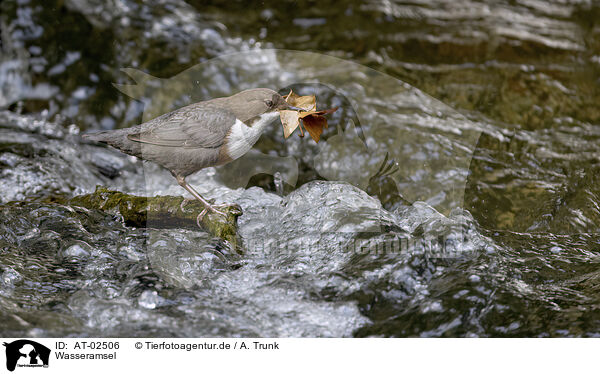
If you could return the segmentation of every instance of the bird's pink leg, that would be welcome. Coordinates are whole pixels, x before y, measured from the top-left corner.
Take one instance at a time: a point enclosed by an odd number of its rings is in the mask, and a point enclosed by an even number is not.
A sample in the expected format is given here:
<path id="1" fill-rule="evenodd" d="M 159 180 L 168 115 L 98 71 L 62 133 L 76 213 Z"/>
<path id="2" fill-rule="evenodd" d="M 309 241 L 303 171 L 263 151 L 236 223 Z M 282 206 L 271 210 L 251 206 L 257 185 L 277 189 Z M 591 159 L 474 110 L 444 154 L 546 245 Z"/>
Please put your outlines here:
<path id="1" fill-rule="evenodd" d="M 205 206 L 204 210 L 200 213 L 198 217 L 197 221 L 198 223 L 208 210 L 209 211 L 219 214 L 226 217 L 226 214 L 218 210 L 214 207 L 207 201 L 195 190 L 185 181 L 185 177 L 176 176 L 176 178 L 180 186 L 181 186 L 189 192 L 198 200 Z"/>

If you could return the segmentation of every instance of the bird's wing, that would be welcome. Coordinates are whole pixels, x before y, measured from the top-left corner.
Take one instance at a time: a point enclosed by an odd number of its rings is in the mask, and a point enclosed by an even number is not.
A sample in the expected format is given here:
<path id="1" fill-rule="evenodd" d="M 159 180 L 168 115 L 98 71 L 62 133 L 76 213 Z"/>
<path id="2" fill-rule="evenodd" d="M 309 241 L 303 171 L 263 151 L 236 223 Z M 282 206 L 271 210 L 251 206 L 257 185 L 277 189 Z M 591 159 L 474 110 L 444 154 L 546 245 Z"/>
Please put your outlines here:
<path id="1" fill-rule="evenodd" d="M 128 140 L 149 144 L 170 147 L 199 148 L 216 148 L 222 145 L 229 130 L 236 120 L 235 116 L 232 112 L 221 107 L 213 106 L 195 106 L 191 108 L 188 106 L 163 115 L 141 125 L 127 136 Z"/>

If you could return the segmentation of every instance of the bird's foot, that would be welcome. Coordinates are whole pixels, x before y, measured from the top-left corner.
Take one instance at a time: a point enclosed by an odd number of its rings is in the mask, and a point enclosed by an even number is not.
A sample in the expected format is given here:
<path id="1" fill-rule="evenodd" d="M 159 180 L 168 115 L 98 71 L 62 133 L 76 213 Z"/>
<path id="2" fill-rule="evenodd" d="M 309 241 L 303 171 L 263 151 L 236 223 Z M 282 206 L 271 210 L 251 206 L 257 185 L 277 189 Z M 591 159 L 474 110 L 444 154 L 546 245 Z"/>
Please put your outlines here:
<path id="1" fill-rule="evenodd" d="M 202 227 L 201 223 L 207 213 L 220 215 L 226 219 L 230 214 L 237 216 L 241 215 L 242 211 L 241 207 L 237 204 L 212 204 L 215 200 L 209 200 L 210 203 L 202 201 L 205 205 L 203 210 L 201 212 L 197 217 L 196 222 L 199 227 Z M 181 201 L 180 207 L 181 211 L 185 213 L 185 206 L 190 203 L 199 200 L 194 198 L 190 199 L 186 198 Z"/>
<path id="2" fill-rule="evenodd" d="M 191 202 L 196 201 L 198 201 L 194 198 L 190 199 L 188 198 L 184 198 L 181 203 L 180 206 L 180 210 L 185 213 L 185 211 L 184 207 Z"/>
<path id="3" fill-rule="evenodd" d="M 242 211 L 240 206 L 237 204 L 218 204 L 216 205 L 212 205 L 206 206 L 203 210 L 197 217 L 196 221 L 198 226 L 201 227 L 201 222 L 205 216 L 208 212 L 218 214 L 226 218 L 228 217 L 228 214 L 240 215 Z M 219 209 L 224 209 L 233 210 L 233 212 L 229 211 L 230 212 L 224 212 Z"/>
<path id="4" fill-rule="evenodd" d="M 241 208 L 238 204 L 232 203 L 234 204 L 230 204 L 224 203 L 225 204 L 220 204 L 212 205 L 212 208 L 216 209 L 214 210 L 221 209 L 233 209 L 237 211 L 241 212 Z"/>
<path id="5" fill-rule="evenodd" d="M 215 201 L 212 199 L 207 202 L 212 203 L 204 208 L 204 214 L 208 210 L 214 213 L 226 215 L 225 213 L 219 211 L 218 209 L 229 208 L 233 208 L 233 209 L 241 211 L 241 207 L 237 204 L 212 204 Z M 190 203 L 198 200 L 194 198 L 184 198 L 181 203 L 180 206 L 181 211 L 185 213 L 184 207 Z"/>
<path id="6" fill-rule="evenodd" d="M 206 214 L 210 211 L 211 213 L 215 213 L 224 216 L 222 217 L 227 217 L 227 214 L 218 210 L 217 208 L 222 208 L 228 206 L 225 204 L 220 205 L 206 205 L 199 215 L 197 216 L 196 221 L 197 225 L 202 228 L 201 222 Z M 198 200 L 194 198 L 190 199 L 188 198 L 184 198 L 181 203 L 180 206 L 181 211 L 185 213 L 186 212 L 184 208 L 187 204 Z"/>

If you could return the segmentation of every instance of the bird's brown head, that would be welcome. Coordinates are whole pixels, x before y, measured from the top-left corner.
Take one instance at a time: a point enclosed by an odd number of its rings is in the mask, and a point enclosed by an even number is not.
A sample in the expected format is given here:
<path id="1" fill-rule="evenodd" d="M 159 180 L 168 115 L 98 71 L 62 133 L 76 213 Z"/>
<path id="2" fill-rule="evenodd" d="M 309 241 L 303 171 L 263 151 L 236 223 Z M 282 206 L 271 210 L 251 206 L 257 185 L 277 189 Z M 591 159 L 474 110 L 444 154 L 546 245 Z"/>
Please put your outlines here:
<path id="1" fill-rule="evenodd" d="M 227 98 L 227 107 L 235 113 L 237 119 L 238 118 L 243 121 L 247 119 L 253 118 L 269 112 L 276 112 L 280 110 L 291 109 L 290 105 L 285 100 L 279 93 L 267 88 L 256 88 L 243 91 Z"/>

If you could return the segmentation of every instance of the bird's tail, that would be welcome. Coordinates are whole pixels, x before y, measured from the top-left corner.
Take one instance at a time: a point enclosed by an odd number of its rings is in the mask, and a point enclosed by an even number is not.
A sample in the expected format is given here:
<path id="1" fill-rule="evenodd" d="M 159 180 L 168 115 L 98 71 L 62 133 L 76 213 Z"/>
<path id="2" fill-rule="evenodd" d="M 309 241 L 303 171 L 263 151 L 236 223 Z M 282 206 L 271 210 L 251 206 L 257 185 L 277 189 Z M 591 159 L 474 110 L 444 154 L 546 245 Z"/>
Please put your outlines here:
<path id="1" fill-rule="evenodd" d="M 116 130 L 102 131 L 83 135 L 83 138 L 94 141 L 106 144 L 118 149 L 123 152 L 135 156 L 139 156 L 141 152 L 139 145 L 129 140 L 127 136 L 132 130 L 132 128 L 125 128 Z"/>
<path id="2" fill-rule="evenodd" d="M 125 129 L 111 130 L 106 131 L 102 131 L 83 135 L 83 138 L 93 141 L 104 143 L 118 148 L 123 146 L 123 143 L 127 140 L 127 136 L 130 131 L 130 127 Z"/>
<path id="3" fill-rule="evenodd" d="M 101 131 L 101 132 L 86 134 L 82 135 L 83 138 L 88 140 L 105 143 L 107 138 L 106 136 L 108 132 L 106 131 Z"/>

